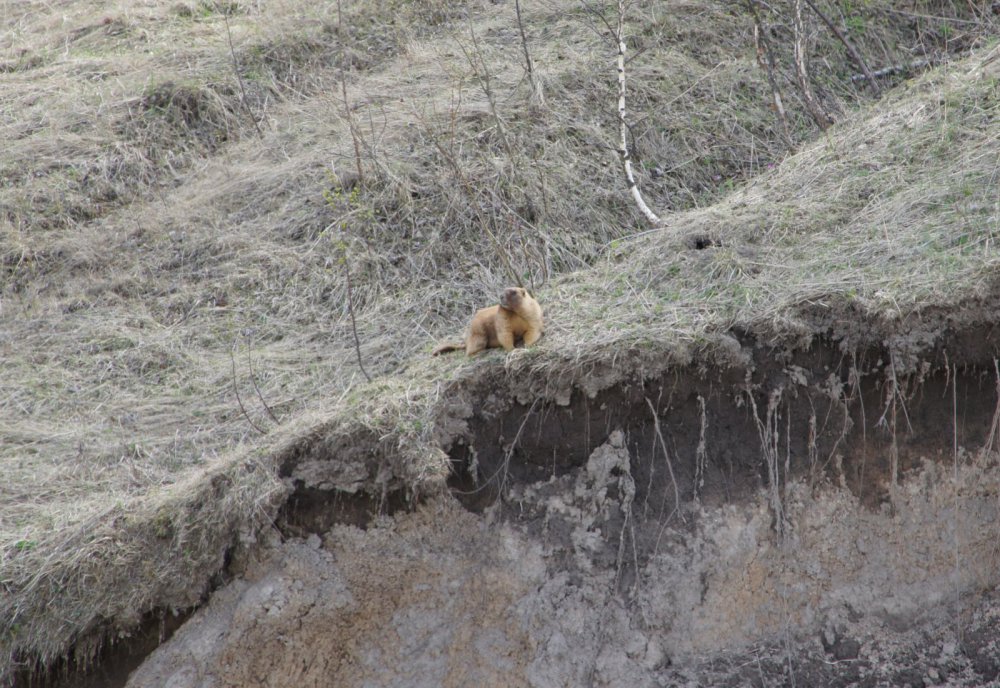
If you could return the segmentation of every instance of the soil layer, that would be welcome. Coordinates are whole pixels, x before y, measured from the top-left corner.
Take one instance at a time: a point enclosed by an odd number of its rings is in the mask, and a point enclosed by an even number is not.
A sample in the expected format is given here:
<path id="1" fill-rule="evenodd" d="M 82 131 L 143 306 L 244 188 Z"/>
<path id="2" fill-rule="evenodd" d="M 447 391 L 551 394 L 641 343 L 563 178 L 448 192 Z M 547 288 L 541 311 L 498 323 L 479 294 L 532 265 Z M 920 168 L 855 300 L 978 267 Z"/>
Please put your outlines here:
<path id="1" fill-rule="evenodd" d="M 996 332 L 982 328 L 938 337 L 918 355 L 894 345 L 853 352 L 817 340 L 806 352 L 759 345 L 749 337 L 733 338 L 730 365 L 688 367 L 590 394 L 580 390 L 554 401 L 525 403 L 495 392 L 474 397 L 449 445 L 454 467 L 450 495 L 433 496 L 411 511 L 402 500 L 348 497 L 301 482 L 265 548 L 230 564 L 231 582 L 130 676 L 128 686 L 344 686 L 777 685 L 934 685 L 979 685 L 997 679 L 995 633 L 1000 614 L 995 594 L 1000 483 L 997 472 L 998 384 Z"/>

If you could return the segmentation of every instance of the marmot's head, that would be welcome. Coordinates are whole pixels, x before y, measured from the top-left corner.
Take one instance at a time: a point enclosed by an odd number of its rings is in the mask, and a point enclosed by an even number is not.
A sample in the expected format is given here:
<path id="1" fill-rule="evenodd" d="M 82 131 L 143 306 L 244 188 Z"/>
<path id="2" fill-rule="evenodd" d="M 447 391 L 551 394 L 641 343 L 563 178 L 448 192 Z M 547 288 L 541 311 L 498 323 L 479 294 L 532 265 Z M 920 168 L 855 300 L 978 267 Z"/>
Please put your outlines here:
<path id="1" fill-rule="evenodd" d="M 500 306 L 508 310 L 515 311 L 521 304 L 523 299 L 528 295 L 525 289 L 518 287 L 510 287 L 505 289 L 500 299 Z"/>

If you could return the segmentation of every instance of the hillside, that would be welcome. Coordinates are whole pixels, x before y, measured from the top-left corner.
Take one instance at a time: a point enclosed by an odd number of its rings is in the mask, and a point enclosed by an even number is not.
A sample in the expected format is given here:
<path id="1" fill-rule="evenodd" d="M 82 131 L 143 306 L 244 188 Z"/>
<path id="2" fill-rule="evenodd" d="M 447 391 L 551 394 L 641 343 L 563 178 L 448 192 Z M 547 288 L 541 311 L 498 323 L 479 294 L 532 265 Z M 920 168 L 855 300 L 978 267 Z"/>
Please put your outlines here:
<path id="1" fill-rule="evenodd" d="M 825 669 L 804 639 L 824 636 L 818 656 L 891 626 L 899 648 L 869 643 L 846 669 L 890 681 L 895 652 L 928 655 L 907 633 L 944 634 L 942 620 L 977 609 L 955 680 L 987 680 L 995 583 L 997 391 L 1000 74 L 992 4 L 871 3 L 838 11 L 856 47 L 879 67 L 920 63 L 919 70 L 889 70 L 875 99 L 842 44 L 815 16 L 809 19 L 813 89 L 836 124 L 820 133 L 785 71 L 789 135 L 781 133 L 765 73 L 754 60 L 752 16 L 728 3 L 633 3 L 629 16 L 630 134 L 642 189 L 665 223 L 650 231 L 630 202 L 616 157 L 614 47 L 598 10 L 573 2 L 524 3 L 523 22 L 539 85 L 532 89 L 512 3 L 351 3 L 269 2 L 91 3 L 77 0 L 57 9 L 33 0 L 4 10 L 0 62 L 5 149 L 0 154 L 0 344 L 5 368 L 0 387 L 1 674 L 7 682 L 79 684 L 84 674 L 124 686 L 128 670 L 194 612 L 129 685 L 163 685 L 203 628 L 232 627 L 198 671 L 228 665 L 230 675 L 202 685 L 245 685 L 256 675 L 300 684 L 469 684 L 457 665 L 477 666 L 501 686 L 578 682 L 567 637 L 595 659 L 591 681 L 709 680 L 722 653 L 775 646 L 767 680 Z M 538 348 L 471 359 L 427 355 L 513 280 L 532 288 L 547 310 L 547 333 Z M 312 581 L 333 606 L 291 594 L 275 624 L 237 622 L 260 602 L 262 580 Z M 453 646 L 408 678 L 392 668 L 426 658 L 385 631 Z M 777 5 L 764 17 L 779 60 L 791 70 L 788 15 Z M 337 661 L 292 671 L 324 641 Z M 254 666 L 225 658 L 276 643 Z M 605 630 L 575 638 L 574 612 Z M 476 629 L 491 629 L 496 656 L 481 647 Z M 939 532 L 914 551 L 914 533 Z M 290 633 L 298 649 L 276 659 Z M 860 541 L 891 543 L 889 556 Z"/>

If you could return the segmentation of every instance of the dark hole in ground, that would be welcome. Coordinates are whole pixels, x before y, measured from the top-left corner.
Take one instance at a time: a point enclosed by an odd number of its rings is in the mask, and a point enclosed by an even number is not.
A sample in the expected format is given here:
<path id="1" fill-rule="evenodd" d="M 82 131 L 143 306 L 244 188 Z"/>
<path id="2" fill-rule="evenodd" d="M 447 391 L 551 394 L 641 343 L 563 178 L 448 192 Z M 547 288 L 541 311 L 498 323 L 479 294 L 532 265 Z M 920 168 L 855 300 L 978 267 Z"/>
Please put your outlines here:
<path id="1" fill-rule="evenodd" d="M 32 666 L 16 674 L 13 685 L 19 688 L 111 688 L 125 685 L 129 675 L 161 644 L 167 641 L 193 613 L 193 609 L 175 612 L 157 609 L 145 615 L 139 625 L 128 637 L 111 642 L 106 642 L 93 658 L 80 666 L 73 650 L 64 658 L 49 667 Z M 112 633 L 106 637 L 114 638 L 116 634 Z"/>
<path id="2" fill-rule="evenodd" d="M 688 238 L 687 242 L 690 248 L 697 250 L 703 250 L 709 248 L 721 246 L 721 242 L 718 240 L 706 234 L 695 234 Z"/>
<path id="3" fill-rule="evenodd" d="M 384 514 L 390 515 L 409 506 L 403 491 L 389 492 L 384 499 L 363 492 L 355 494 L 346 493 L 338 490 L 326 490 L 299 485 L 282 508 L 276 525 L 285 537 L 304 537 L 312 533 L 323 534 L 336 524 L 351 525 L 365 529 L 376 516 Z"/>

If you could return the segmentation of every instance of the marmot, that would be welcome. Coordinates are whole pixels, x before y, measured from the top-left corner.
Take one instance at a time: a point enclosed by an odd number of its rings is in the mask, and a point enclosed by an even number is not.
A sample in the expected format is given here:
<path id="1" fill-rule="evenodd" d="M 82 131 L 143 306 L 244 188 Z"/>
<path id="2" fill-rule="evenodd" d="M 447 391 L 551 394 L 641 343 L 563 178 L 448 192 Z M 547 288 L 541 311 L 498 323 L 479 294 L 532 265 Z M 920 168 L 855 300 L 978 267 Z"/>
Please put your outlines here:
<path id="1" fill-rule="evenodd" d="M 518 287 L 510 287 L 505 289 L 500 299 L 500 304 L 478 310 L 472 318 L 464 344 L 465 350 L 469 357 L 488 348 L 502 347 L 507 351 L 511 351 L 518 340 L 522 340 L 525 347 L 534 344 L 541 336 L 543 328 L 542 310 L 539 304 L 525 289 Z M 445 344 L 437 348 L 432 355 L 436 356 L 440 354 L 460 350 L 463 344 Z"/>

